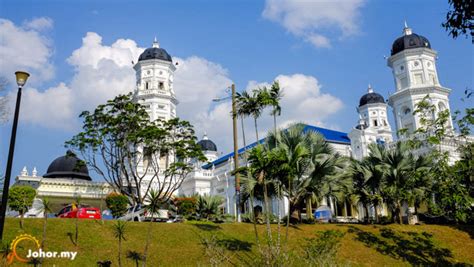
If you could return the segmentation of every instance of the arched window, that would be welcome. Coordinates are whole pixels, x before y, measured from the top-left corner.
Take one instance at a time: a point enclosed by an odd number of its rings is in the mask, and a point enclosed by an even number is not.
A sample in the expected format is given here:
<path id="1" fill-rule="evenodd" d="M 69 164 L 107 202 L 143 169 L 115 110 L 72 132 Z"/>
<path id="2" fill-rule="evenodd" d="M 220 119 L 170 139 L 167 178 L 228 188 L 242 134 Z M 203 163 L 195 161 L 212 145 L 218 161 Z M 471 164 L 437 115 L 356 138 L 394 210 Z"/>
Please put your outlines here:
<path id="1" fill-rule="evenodd" d="M 149 89 L 149 83 L 147 81 L 145 84 L 145 89 Z"/>

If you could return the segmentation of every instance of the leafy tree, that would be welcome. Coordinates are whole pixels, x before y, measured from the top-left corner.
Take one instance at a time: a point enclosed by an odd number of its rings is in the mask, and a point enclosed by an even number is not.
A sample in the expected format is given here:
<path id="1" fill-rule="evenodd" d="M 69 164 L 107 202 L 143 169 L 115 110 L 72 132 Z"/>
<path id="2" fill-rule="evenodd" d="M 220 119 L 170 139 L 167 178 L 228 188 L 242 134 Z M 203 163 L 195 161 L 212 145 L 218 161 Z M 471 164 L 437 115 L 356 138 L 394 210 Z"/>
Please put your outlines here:
<path id="1" fill-rule="evenodd" d="M 131 199 L 134 204 L 142 203 L 152 188 L 158 190 L 158 195 L 169 197 L 177 190 L 188 173 L 192 170 L 192 166 L 188 163 L 192 157 L 204 161 L 205 159 L 196 141 L 193 128 L 190 124 L 177 118 L 166 121 L 151 121 L 145 109 L 141 104 L 134 102 L 132 95 L 120 95 L 104 104 L 98 106 L 93 112 L 83 111 L 80 116 L 83 120 L 83 130 L 65 144 L 78 150 L 91 168 L 100 175 L 112 186 Z"/>
<path id="2" fill-rule="evenodd" d="M 8 197 L 8 204 L 11 209 L 20 213 L 20 228 L 23 229 L 24 219 L 24 215 L 32 205 L 36 194 L 36 190 L 29 186 L 13 186 L 10 190 Z"/>
<path id="3" fill-rule="evenodd" d="M 197 198 L 194 196 L 190 197 L 181 197 L 175 198 L 174 202 L 177 208 L 179 214 L 186 215 L 190 215 L 196 212 L 196 210 Z"/>
<path id="4" fill-rule="evenodd" d="M 126 226 L 127 226 L 126 222 L 118 220 L 117 220 L 115 224 L 113 225 L 113 229 L 114 237 L 117 238 L 118 242 L 118 266 L 120 267 L 122 266 L 121 259 L 122 245 L 122 241 L 126 241 L 125 235 L 127 231 Z"/>
<path id="5" fill-rule="evenodd" d="M 113 192 L 109 194 L 108 194 L 105 200 L 106 202 L 107 208 L 110 209 L 114 218 L 117 218 L 122 216 L 126 213 L 128 204 L 129 204 L 129 200 L 127 196 Z"/>
<path id="6" fill-rule="evenodd" d="M 474 25 L 473 18 L 474 2 L 471 0 L 448 0 L 450 8 L 446 15 L 446 21 L 442 25 L 455 40 L 459 35 L 466 35 L 466 39 L 470 34 L 473 44 L 474 42 Z"/>

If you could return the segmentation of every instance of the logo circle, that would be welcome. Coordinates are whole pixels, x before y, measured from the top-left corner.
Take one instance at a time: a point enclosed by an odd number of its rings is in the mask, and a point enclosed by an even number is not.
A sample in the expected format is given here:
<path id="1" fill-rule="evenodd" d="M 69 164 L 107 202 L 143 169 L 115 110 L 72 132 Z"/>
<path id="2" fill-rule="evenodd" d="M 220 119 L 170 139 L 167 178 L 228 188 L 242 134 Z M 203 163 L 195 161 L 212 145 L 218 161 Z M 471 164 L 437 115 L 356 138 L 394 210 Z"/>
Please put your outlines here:
<path id="1" fill-rule="evenodd" d="M 37 249 L 40 249 L 40 244 L 38 240 L 33 236 L 27 234 L 23 234 L 18 236 L 12 241 L 11 246 L 11 253 L 12 255 L 9 260 L 13 262 L 13 258 L 15 258 L 20 262 L 26 263 L 30 260 L 22 257 L 17 254 L 17 247 L 20 242 L 29 241 L 31 241 L 36 245 Z"/>

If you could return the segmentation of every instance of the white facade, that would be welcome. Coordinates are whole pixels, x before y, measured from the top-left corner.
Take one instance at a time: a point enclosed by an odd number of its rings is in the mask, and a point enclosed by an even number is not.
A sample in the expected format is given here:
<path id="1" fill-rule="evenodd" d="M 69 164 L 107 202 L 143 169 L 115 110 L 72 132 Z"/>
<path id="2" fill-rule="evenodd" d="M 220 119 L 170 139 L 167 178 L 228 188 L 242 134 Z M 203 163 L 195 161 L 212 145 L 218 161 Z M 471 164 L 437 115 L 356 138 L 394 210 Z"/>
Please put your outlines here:
<path id="1" fill-rule="evenodd" d="M 429 100 L 436 108 L 436 115 L 439 111 L 450 110 L 449 101 L 449 94 L 451 89 L 443 87 L 439 83 L 436 65 L 437 52 L 428 47 L 420 47 L 418 48 L 406 49 L 388 58 L 387 63 L 392 70 L 396 88 L 395 93 L 389 96 L 389 104 L 392 108 L 395 120 L 397 132 L 402 129 L 407 129 L 409 134 L 420 128 L 420 117 L 412 115 L 417 103 L 422 100 L 425 96 L 429 95 Z M 411 28 L 405 27 L 403 33 L 405 37 L 413 34 Z M 453 126 L 451 119 L 448 120 L 449 128 Z"/>
<path id="2" fill-rule="evenodd" d="M 390 126 L 388 118 L 387 105 L 381 96 L 375 93 L 371 86 L 369 85 L 366 97 L 373 95 L 380 97 L 382 101 L 372 101 L 368 103 L 361 103 L 361 106 L 357 107 L 357 111 L 359 115 L 359 122 L 357 126 L 351 130 L 351 131 L 348 135 L 351 141 L 352 157 L 359 160 L 368 155 L 369 154 L 368 145 L 372 143 L 377 143 L 382 144 L 389 143 L 393 141 L 391 126 Z"/>

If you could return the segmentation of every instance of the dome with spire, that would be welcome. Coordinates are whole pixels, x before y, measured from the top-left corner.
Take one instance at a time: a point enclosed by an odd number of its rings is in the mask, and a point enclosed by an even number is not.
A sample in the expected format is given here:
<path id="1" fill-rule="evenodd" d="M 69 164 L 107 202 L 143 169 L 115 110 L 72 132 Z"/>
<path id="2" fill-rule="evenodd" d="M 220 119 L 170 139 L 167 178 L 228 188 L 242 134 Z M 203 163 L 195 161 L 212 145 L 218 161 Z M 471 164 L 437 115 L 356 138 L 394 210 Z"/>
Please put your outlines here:
<path id="1" fill-rule="evenodd" d="M 204 134 L 203 138 L 197 143 L 201 148 L 202 151 L 217 151 L 217 148 L 214 142 L 208 139 L 207 134 Z"/>
<path id="2" fill-rule="evenodd" d="M 426 37 L 413 33 L 411 28 L 409 28 L 405 21 L 405 26 L 403 32 L 403 36 L 402 36 L 398 38 L 394 41 L 392 46 L 391 53 L 392 56 L 398 53 L 407 49 L 422 48 L 430 48 L 431 50 L 431 45 L 429 41 Z"/>
<path id="3" fill-rule="evenodd" d="M 172 57 L 168 54 L 166 50 L 160 47 L 156 37 L 155 38 L 153 44 L 151 48 L 147 48 L 139 57 L 138 61 L 148 60 L 153 59 L 157 59 L 172 62 Z"/>
<path id="4" fill-rule="evenodd" d="M 370 84 L 369 84 L 367 92 L 367 94 L 363 95 L 360 99 L 359 103 L 359 107 L 363 106 L 367 104 L 385 103 L 385 100 L 383 96 L 379 94 L 374 92 Z"/>
<path id="5" fill-rule="evenodd" d="M 88 169 L 85 162 L 77 157 L 72 151 L 68 150 L 65 156 L 58 157 L 48 166 L 47 173 L 42 177 L 49 178 L 69 178 L 86 180 L 90 181 L 92 180 L 89 174 Z"/>

